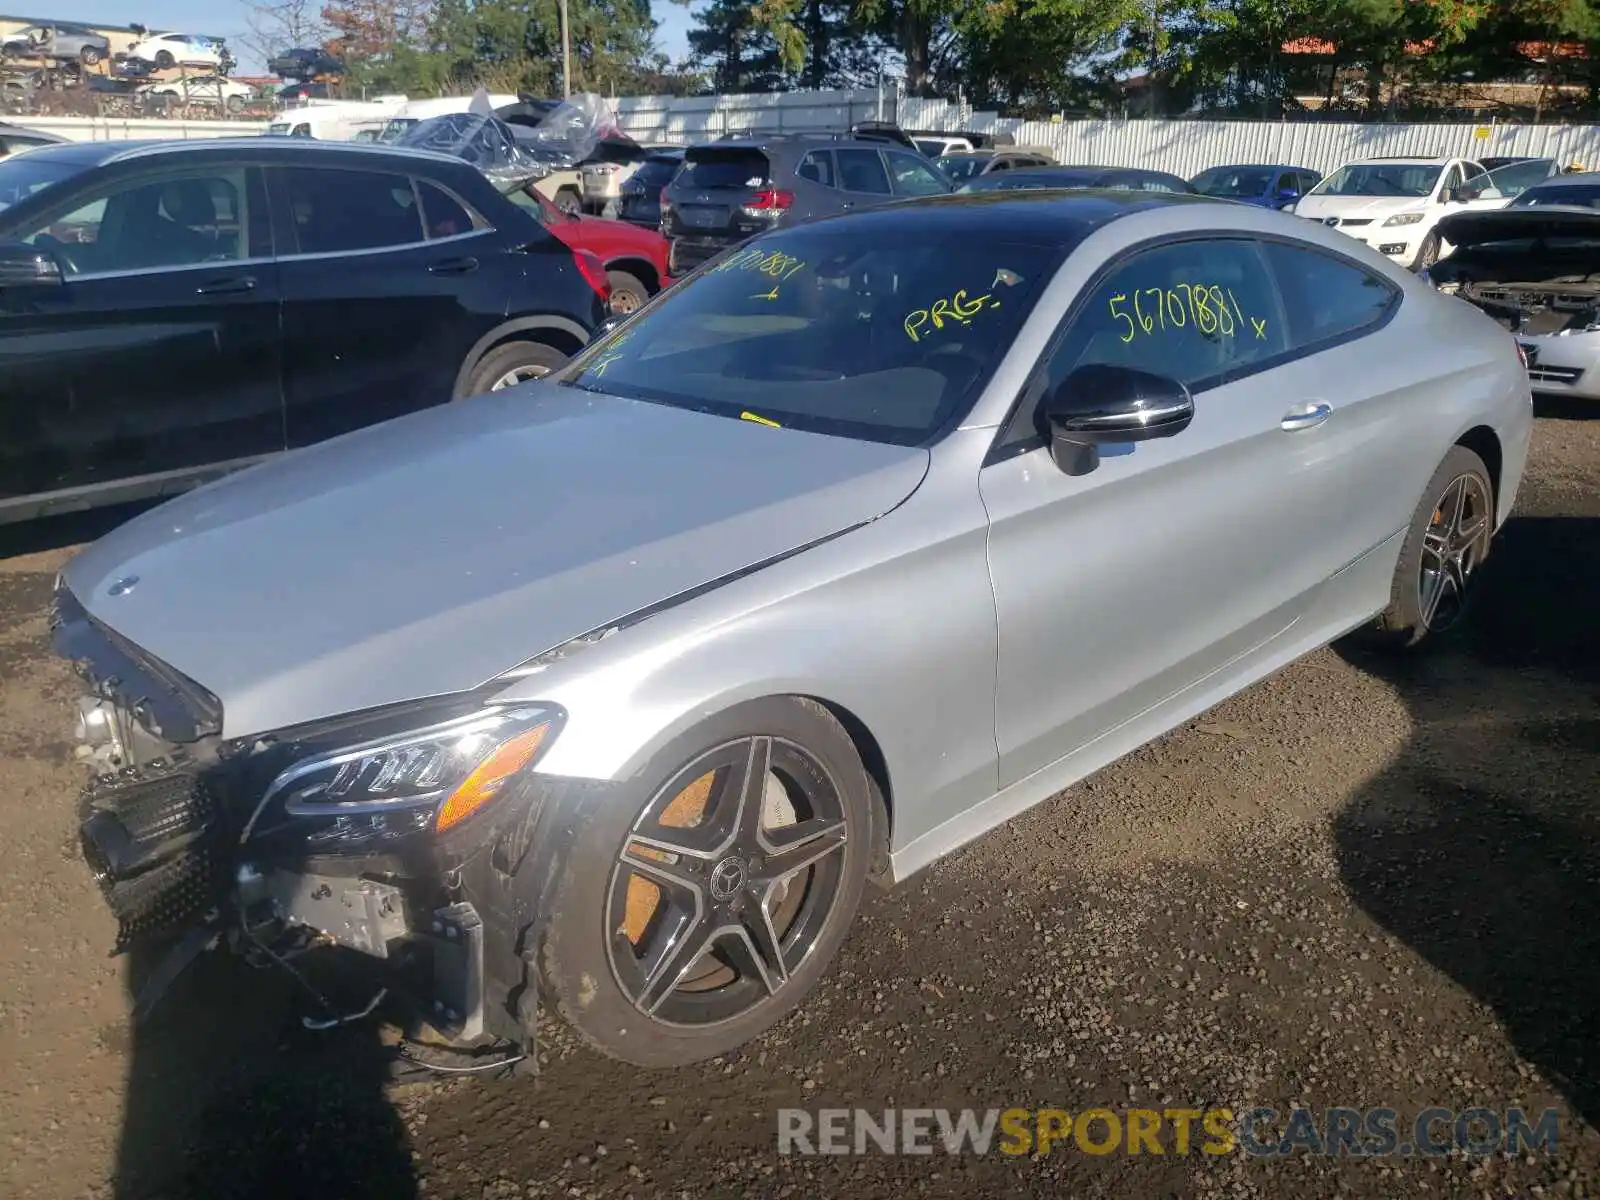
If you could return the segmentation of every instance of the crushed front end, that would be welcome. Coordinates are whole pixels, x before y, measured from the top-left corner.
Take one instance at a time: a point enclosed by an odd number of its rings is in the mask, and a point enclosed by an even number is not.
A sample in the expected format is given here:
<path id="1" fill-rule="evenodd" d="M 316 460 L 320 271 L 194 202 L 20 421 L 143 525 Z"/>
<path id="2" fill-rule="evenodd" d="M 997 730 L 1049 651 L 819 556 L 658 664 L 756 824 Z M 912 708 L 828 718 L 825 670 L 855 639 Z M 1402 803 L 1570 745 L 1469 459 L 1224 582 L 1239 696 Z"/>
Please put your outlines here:
<path id="1" fill-rule="evenodd" d="M 561 714 L 539 705 L 496 706 L 473 694 L 370 712 L 243 739 L 225 739 L 222 703 L 204 688 L 128 641 L 89 614 L 63 582 L 58 582 L 51 621 L 55 650 L 72 662 L 86 689 L 77 703 L 77 755 L 90 770 L 80 813 L 82 852 L 118 922 L 117 952 L 142 944 L 163 946 L 165 956 L 135 1008 L 142 1017 L 195 956 L 213 947 L 238 953 L 254 965 L 290 970 L 325 1010 L 311 1028 L 335 1025 L 371 1010 L 335 1011 L 292 962 L 315 949 L 354 951 L 382 983 L 376 994 L 403 997 L 416 1028 L 450 1045 L 531 1044 L 536 1018 L 536 971 L 519 948 L 527 938 L 535 901 L 523 886 L 541 805 L 526 768 L 554 735 Z"/>

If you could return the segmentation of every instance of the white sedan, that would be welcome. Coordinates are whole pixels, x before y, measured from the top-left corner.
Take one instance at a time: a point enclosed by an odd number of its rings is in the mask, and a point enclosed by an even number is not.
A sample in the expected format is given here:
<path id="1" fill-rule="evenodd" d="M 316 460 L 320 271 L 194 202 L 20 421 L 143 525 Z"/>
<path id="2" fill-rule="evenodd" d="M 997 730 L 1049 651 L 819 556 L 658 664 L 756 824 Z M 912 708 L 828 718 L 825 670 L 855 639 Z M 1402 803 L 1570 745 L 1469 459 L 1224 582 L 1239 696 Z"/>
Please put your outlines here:
<path id="1" fill-rule="evenodd" d="M 176 32 L 169 32 L 150 36 L 134 44 L 128 52 L 129 57 L 149 61 L 164 69 L 179 65 L 201 65 L 221 69 L 226 52 L 222 43 L 213 38 Z"/>

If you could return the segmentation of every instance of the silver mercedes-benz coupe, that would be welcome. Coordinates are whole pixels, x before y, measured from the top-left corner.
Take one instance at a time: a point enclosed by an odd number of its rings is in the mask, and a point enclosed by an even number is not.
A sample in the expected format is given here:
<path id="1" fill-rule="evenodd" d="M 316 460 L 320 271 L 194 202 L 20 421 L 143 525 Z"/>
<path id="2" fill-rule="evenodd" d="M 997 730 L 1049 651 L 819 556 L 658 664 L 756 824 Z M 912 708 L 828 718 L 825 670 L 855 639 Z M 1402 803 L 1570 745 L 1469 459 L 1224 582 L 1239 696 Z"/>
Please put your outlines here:
<path id="1" fill-rule="evenodd" d="M 404 417 L 240 473 L 146 513 L 81 553 L 63 572 L 55 606 L 56 642 L 89 682 L 79 708 L 80 752 L 95 768 L 84 798 L 83 846 L 129 941 L 163 940 L 179 961 L 213 945 L 277 963 L 332 945 L 384 960 L 436 1029 L 459 1045 L 529 1044 L 542 1000 L 601 1050 L 640 1065 L 676 1065 L 729 1051 L 797 1006 L 842 944 L 868 878 L 890 885 L 1315 648 L 1361 627 L 1401 648 L 1444 635 L 1459 619 L 1522 476 L 1531 428 L 1530 386 L 1512 336 L 1342 235 L 1273 211 L 1194 197 L 1047 191 L 936 198 L 785 228 L 725 254 L 606 334 L 547 380 Z"/>

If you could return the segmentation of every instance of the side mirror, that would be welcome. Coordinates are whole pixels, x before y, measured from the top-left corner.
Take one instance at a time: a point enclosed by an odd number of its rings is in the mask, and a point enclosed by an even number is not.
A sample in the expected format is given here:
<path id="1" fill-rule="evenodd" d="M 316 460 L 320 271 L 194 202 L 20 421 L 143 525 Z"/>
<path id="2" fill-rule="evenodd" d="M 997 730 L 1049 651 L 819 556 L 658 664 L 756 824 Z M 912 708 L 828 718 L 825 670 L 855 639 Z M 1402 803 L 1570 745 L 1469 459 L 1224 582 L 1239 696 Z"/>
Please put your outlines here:
<path id="1" fill-rule="evenodd" d="M 1086 474 L 1098 467 L 1100 444 L 1140 441 L 1173 436 L 1188 427 L 1195 413 L 1192 398 L 1186 386 L 1177 380 L 1140 370 L 1104 364 L 1090 364 L 1074 370 L 1045 401 L 1044 412 L 1049 427 L 1052 457 L 1060 470 L 1075 477 Z"/>
<path id="2" fill-rule="evenodd" d="M 0 288 L 44 286 L 61 286 L 64 281 L 61 264 L 49 251 L 21 242 L 0 242 Z"/>
<path id="3" fill-rule="evenodd" d="M 1300 196 L 1299 190 L 1294 187 L 1284 187 L 1279 191 L 1277 199 L 1281 203 L 1287 203 L 1297 201 Z"/>

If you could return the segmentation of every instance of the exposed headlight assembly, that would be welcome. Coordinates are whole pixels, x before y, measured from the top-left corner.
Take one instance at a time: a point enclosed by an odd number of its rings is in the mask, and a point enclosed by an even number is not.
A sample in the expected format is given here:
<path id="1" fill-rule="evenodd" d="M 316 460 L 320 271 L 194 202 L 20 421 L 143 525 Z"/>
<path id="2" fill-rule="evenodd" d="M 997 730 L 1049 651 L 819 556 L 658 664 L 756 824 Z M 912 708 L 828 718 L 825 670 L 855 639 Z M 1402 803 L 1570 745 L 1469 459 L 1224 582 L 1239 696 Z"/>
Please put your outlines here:
<path id="1" fill-rule="evenodd" d="M 1384 227 L 1403 226 L 1416 224 L 1422 220 L 1425 214 L 1419 212 L 1396 213 L 1383 222 Z"/>
<path id="2" fill-rule="evenodd" d="M 517 772 L 528 766 L 554 737 L 560 714 L 549 707 L 521 705 L 483 710 L 431 726 L 349 746 L 300 761 L 279 774 L 267 790 L 257 814 L 277 805 L 290 818 L 334 818 L 307 835 L 312 842 L 347 841 L 403 834 L 431 827 L 438 833 L 452 828 L 490 803 Z"/>

